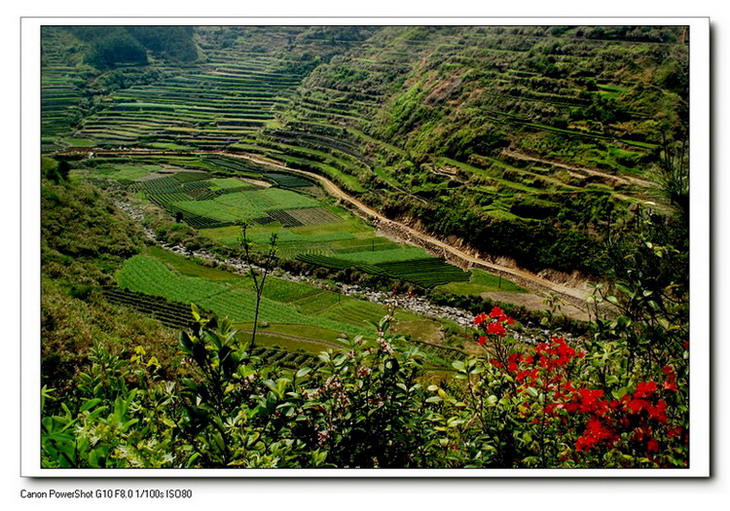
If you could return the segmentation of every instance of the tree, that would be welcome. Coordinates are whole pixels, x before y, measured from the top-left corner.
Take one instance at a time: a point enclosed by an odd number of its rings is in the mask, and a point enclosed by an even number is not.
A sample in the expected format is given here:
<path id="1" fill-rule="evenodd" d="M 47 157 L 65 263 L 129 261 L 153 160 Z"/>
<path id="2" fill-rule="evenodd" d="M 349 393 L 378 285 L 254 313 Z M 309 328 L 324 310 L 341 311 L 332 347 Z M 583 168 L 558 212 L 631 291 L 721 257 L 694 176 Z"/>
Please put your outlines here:
<path id="1" fill-rule="evenodd" d="M 241 231 L 240 242 L 243 252 L 244 259 L 248 267 L 248 273 L 252 278 L 256 295 L 255 308 L 255 312 L 250 349 L 254 348 L 260 309 L 260 305 L 266 280 L 274 268 L 277 260 L 277 241 L 278 235 L 272 232 L 268 247 L 263 256 L 263 260 L 257 265 L 252 252 L 253 243 L 247 236 L 248 222 L 240 222 Z"/>

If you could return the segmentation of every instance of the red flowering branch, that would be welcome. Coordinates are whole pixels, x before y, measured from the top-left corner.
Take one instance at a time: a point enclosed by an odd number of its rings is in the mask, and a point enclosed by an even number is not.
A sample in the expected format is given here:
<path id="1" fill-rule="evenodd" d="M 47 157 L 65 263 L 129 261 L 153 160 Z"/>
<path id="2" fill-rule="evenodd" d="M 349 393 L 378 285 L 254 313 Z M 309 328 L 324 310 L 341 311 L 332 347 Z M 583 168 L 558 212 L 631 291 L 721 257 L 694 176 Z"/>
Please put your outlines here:
<path id="1" fill-rule="evenodd" d="M 594 388 L 587 382 L 577 382 L 572 376 L 590 374 L 584 360 L 586 353 L 569 344 L 563 337 L 555 337 L 519 352 L 508 353 L 501 341 L 507 334 L 507 326 L 514 322 L 496 306 L 489 315 L 482 313 L 473 320 L 481 333 L 476 339 L 479 345 L 492 349 L 494 357 L 487 361 L 494 371 L 501 372 L 511 378 L 516 415 L 512 414 L 514 425 L 527 449 L 540 454 L 542 466 L 549 465 L 549 449 L 559 450 L 559 460 L 566 463 L 582 461 L 583 466 L 593 463 L 600 464 L 606 455 L 617 452 L 620 463 L 654 463 L 658 466 L 676 466 L 677 460 L 672 458 L 671 451 L 688 440 L 688 433 L 681 423 L 672 420 L 669 413 L 671 398 L 678 393 L 677 375 L 672 366 L 662 367 L 663 379 L 639 381 L 633 387 L 610 390 Z M 524 460 L 534 464 L 538 458 L 527 456 Z"/>

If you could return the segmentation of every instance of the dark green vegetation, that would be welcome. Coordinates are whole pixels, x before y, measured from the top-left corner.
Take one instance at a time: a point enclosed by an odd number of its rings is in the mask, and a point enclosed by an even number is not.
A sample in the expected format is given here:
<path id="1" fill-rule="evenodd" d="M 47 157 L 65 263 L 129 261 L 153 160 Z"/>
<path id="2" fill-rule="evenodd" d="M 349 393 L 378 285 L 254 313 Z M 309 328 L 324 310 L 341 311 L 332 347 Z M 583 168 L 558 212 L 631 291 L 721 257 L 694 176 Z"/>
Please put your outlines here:
<path id="1" fill-rule="evenodd" d="M 285 467 L 304 466 L 463 467 L 682 466 L 686 460 L 688 298 L 687 37 L 681 27 L 43 27 L 42 40 L 42 371 L 44 390 L 43 456 L 48 467 Z M 326 193 L 313 178 L 283 168 L 305 170 L 331 180 L 347 195 L 398 221 L 485 256 L 507 258 L 532 271 L 555 270 L 605 279 L 593 295 L 595 321 L 580 326 L 557 316 L 553 300 L 548 313 L 504 308 L 526 327 L 530 321 L 585 334 L 576 344 L 586 355 L 548 378 L 574 378 L 574 388 L 595 393 L 580 405 L 594 416 L 554 416 L 539 405 L 555 398 L 564 411 L 588 394 L 558 397 L 543 381 L 519 380 L 512 365 L 541 359 L 533 345 L 493 331 L 470 332 L 448 319 L 433 319 L 336 292 L 340 283 L 425 294 L 434 302 L 479 312 L 492 310 L 488 292 L 524 292 L 519 286 L 479 270 L 464 271 L 423 250 L 376 235 L 375 229 Z M 228 267 L 227 258 L 241 259 L 241 223 L 257 263 L 273 232 L 281 268 L 307 278 L 299 282 L 275 270 L 262 287 Z M 149 232 L 158 242 L 208 254 L 184 258 L 149 241 Z M 599 304 L 612 304 L 613 314 L 606 318 Z M 120 203 L 134 212 L 136 220 L 118 210 Z M 639 429 L 619 430 L 624 418 Z M 636 439 L 648 427 L 656 437 Z M 613 412 L 598 416 L 598 402 Z"/>

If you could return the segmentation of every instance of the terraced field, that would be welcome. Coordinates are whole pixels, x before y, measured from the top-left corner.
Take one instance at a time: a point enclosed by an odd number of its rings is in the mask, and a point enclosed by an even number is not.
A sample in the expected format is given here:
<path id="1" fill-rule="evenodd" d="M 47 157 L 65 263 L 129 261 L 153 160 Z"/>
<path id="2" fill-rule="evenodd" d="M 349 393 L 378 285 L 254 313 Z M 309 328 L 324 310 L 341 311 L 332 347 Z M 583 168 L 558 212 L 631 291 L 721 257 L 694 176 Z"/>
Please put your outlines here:
<path id="1" fill-rule="evenodd" d="M 660 203 L 648 169 L 657 162 L 661 140 L 656 114 L 674 115 L 681 90 L 655 81 L 673 70 L 660 68 L 667 58 L 681 59 L 687 47 L 672 27 L 601 36 L 584 27 L 383 27 L 346 28 L 351 37 L 327 37 L 328 27 L 195 27 L 195 40 L 200 58 L 184 64 L 159 57 L 146 67 L 120 69 L 124 79 L 104 90 L 104 80 L 83 84 L 73 71 L 81 58 L 68 48 L 74 43 L 71 33 L 49 28 L 43 35 L 43 149 L 94 147 L 95 162 L 85 162 L 80 173 L 91 179 L 116 180 L 218 243 L 237 246 L 240 220 L 250 222 L 249 236 L 260 244 L 277 232 L 281 257 L 333 269 L 350 269 L 461 294 L 524 291 L 516 285 L 482 272 L 465 272 L 417 248 L 382 238 L 367 222 L 355 217 L 316 187 L 320 176 L 332 181 L 348 201 L 376 211 L 380 218 L 418 220 L 434 239 L 452 238 L 478 252 L 507 257 L 529 270 L 594 271 L 601 264 L 591 243 L 626 210 L 648 201 Z M 160 154 L 136 154 L 120 158 L 104 155 L 103 149 L 158 149 Z M 568 261 L 560 248 L 567 242 L 576 256 Z"/>
<path id="2" fill-rule="evenodd" d="M 334 49 L 319 27 L 197 27 L 196 36 L 203 60 L 183 65 L 158 62 L 159 78 L 98 97 L 92 115 L 83 115 L 78 81 L 71 74 L 73 55 L 64 52 L 67 35 L 50 29 L 44 40 L 44 139 L 50 149 L 55 145 L 225 150 L 260 155 L 274 162 L 326 176 L 347 192 L 361 194 L 376 208 L 385 199 L 445 208 L 448 195 L 488 220 L 530 223 L 544 221 L 600 224 L 606 201 L 618 200 L 618 210 L 648 201 L 659 202 L 650 180 L 641 178 L 661 142 L 651 124 L 657 109 L 675 100 L 672 96 L 638 83 L 633 69 L 656 65 L 662 55 L 682 50 L 669 43 L 654 46 L 621 37 L 593 38 L 577 27 L 472 27 L 363 27 L 355 40 L 339 38 Z M 283 188 L 308 188 L 312 181 L 258 164 L 210 156 L 210 165 L 263 176 Z M 236 220 L 238 206 L 213 218 L 202 204 L 185 204 L 175 211 L 187 211 L 196 227 L 218 227 Z M 285 212 L 274 219 L 288 228 L 311 223 Z M 313 66 L 309 60 L 320 52 L 337 54 L 335 61 Z M 497 132 L 495 142 L 478 142 L 484 130 Z M 633 64 L 617 69 L 612 62 L 629 58 Z M 595 71 L 589 81 L 581 69 Z M 449 101 L 460 103 L 460 109 L 449 108 Z M 503 146 L 497 139 L 507 133 Z"/>
<path id="3" fill-rule="evenodd" d="M 81 117 L 81 107 L 84 97 L 82 87 L 84 80 L 75 73 L 74 67 L 69 64 L 62 54 L 63 36 L 59 30 L 45 29 L 41 46 L 43 70 L 41 80 L 41 107 L 43 113 L 41 123 L 42 149 L 45 152 L 56 150 L 61 147 L 55 142 L 59 136 L 68 134 L 72 127 Z M 87 145 L 94 145 L 94 141 L 77 137 L 69 140 L 70 144 L 78 146 Z"/>

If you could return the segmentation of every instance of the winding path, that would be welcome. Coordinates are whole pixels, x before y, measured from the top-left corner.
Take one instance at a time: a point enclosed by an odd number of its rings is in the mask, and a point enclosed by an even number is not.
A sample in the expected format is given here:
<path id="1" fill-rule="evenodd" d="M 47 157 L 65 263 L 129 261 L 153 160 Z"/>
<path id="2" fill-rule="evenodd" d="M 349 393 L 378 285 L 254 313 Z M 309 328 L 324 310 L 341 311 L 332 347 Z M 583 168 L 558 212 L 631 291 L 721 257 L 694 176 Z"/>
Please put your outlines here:
<path id="1" fill-rule="evenodd" d="M 410 237 L 426 241 L 429 245 L 437 247 L 444 252 L 473 265 L 481 267 L 509 276 L 516 277 L 519 281 L 531 283 L 533 288 L 539 291 L 551 291 L 569 299 L 572 304 L 578 301 L 581 305 L 585 306 L 586 291 L 553 282 L 527 271 L 495 264 L 473 256 L 434 237 L 416 230 L 402 223 L 390 220 L 377 211 L 360 200 L 348 194 L 327 178 L 312 172 L 291 168 L 260 157 L 222 152 L 217 152 L 222 156 L 245 159 L 277 167 L 292 173 L 303 175 L 318 180 L 332 196 L 347 202 L 356 207 L 359 211 L 376 220 L 380 228 L 387 226 L 394 227 L 399 231 L 407 233 Z"/>
<path id="2" fill-rule="evenodd" d="M 501 154 L 510 157 L 521 160 L 534 162 L 551 165 L 557 167 L 578 172 L 585 175 L 597 176 L 620 184 L 631 185 L 631 184 L 646 188 L 650 188 L 655 185 L 651 182 L 641 178 L 624 175 L 617 175 L 590 168 L 574 166 L 552 160 L 542 159 L 512 150 L 503 150 Z"/>
<path id="3" fill-rule="evenodd" d="M 414 244 L 414 240 L 420 241 L 419 245 L 439 250 L 444 256 L 448 256 L 461 262 L 466 266 L 482 268 L 512 279 L 532 291 L 554 293 L 577 308 L 585 311 L 587 290 L 553 282 L 528 271 L 501 265 L 481 259 L 425 233 L 416 230 L 402 223 L 391 220 L 363 202 L 347 193 L 326 177 L 312 172 L 289 167 L 256 155 L 232 153 L 224 151 L 206 151 L 205 154 L 214 154 L 231 158 L 243 159 L 282 169 L 290 173 L 302 175 L 318 181 L 331 196 L 348 203 L 365 215 L 375 220 L 376 227 L 387 232 L 393 233 L 404 241 Z M 201 153 L 139 150 L 110 150 L 94 151 L 83 147 L 70 151 L 57 152 L 52 154 L 142 155 L 154 155 L 199 156 Z"/>

